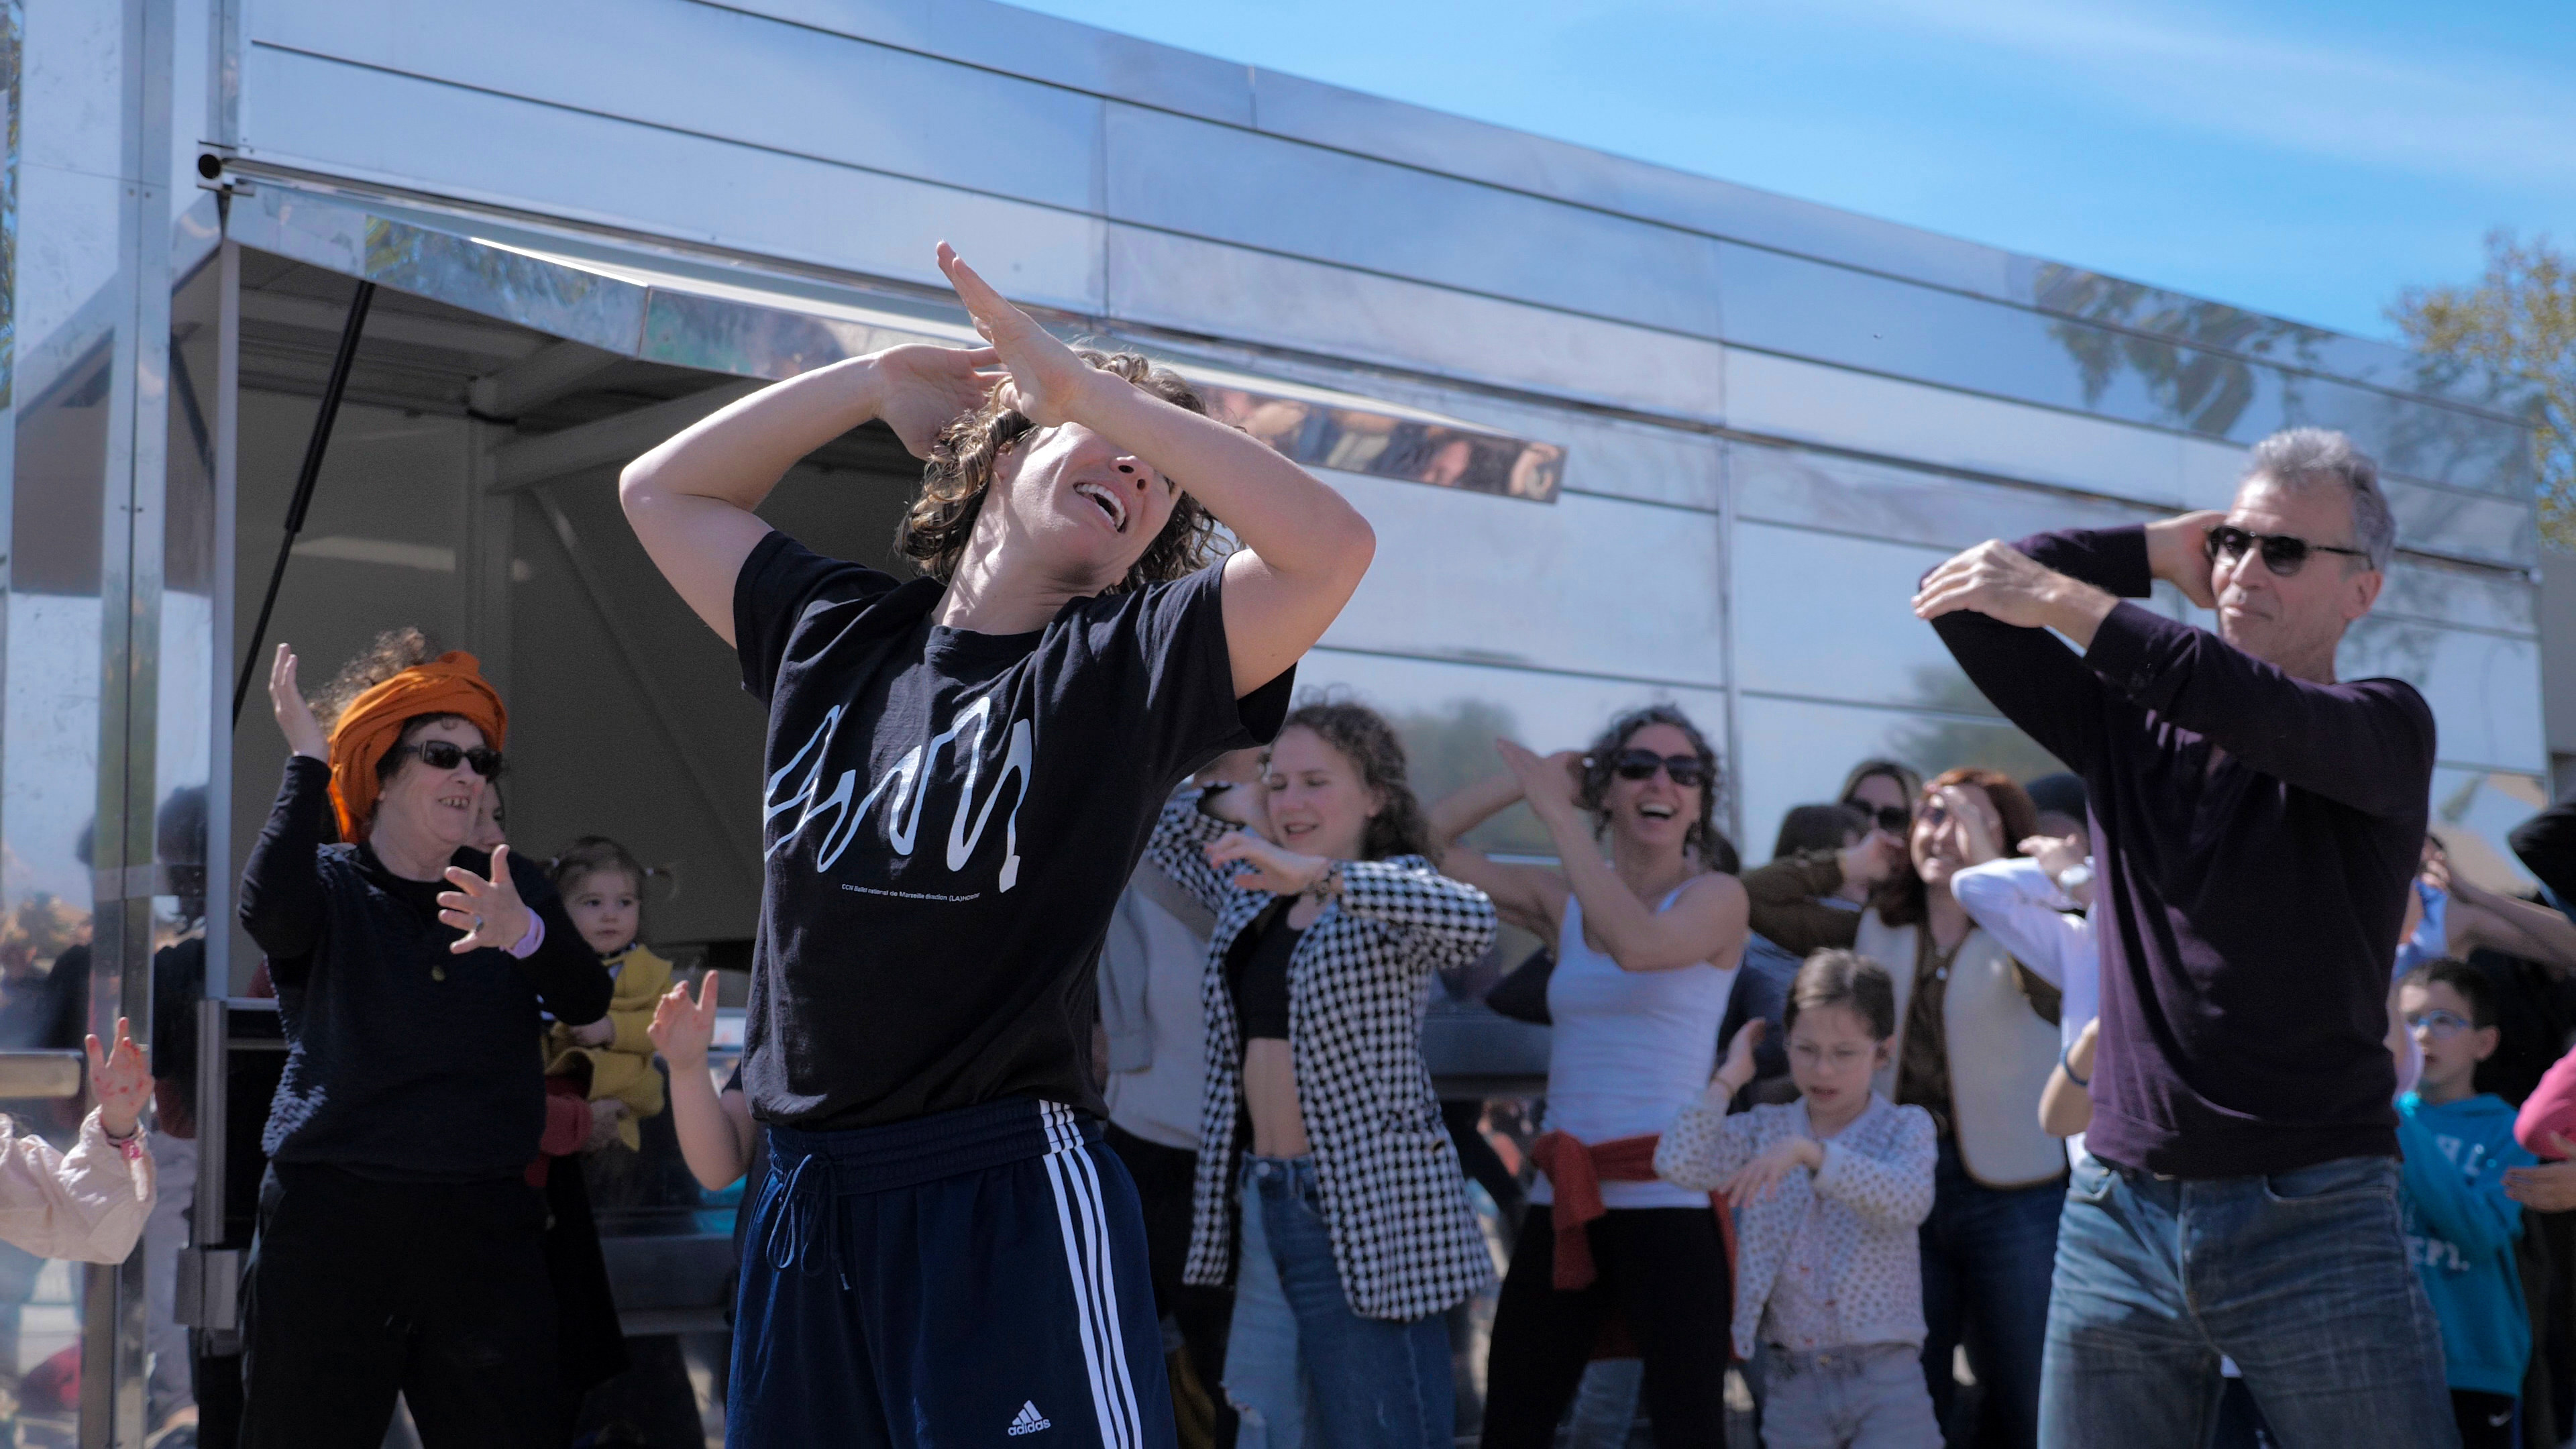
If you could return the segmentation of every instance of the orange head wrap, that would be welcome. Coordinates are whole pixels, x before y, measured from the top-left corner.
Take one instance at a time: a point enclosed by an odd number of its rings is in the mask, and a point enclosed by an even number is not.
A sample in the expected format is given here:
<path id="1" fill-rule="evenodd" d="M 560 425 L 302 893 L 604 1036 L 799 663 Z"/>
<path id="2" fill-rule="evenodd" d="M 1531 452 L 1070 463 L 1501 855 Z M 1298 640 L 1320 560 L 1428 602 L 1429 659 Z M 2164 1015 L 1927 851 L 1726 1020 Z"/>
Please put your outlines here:
<path id="1" fill-rule="evenodd" d="M 479 674 L 479 662 L 473 654 L 453 650 L 427 663 L 410 668 L 362 692 L 344 709 L 329 735 L 331 790 L 343 840 L 356 841 L 371 815 L 379 795 L 378 765 L 399 741 L 405 721 L 424 715 L 457 715 L 480 728 L 489 748 L 504 749 L 508 715 L 497 693 Z"/>

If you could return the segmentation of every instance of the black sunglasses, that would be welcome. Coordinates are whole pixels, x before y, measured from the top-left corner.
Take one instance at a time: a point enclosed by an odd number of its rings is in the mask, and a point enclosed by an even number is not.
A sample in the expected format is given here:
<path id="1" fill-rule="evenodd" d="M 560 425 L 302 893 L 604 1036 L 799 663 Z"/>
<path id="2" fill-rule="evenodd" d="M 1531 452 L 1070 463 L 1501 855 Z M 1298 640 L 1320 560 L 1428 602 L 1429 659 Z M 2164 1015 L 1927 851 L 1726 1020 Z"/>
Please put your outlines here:
<path id="1" fill-rule="evenodd" d="M 1621 778 L 1639 782 L 1652 778 L 1660 767 L 1677 787 L 1690 788 L 1698 787 L 1708 777 L 1709 767 L 1700 757 L 1693 755 L 1660 756 L 1649 750 L 1632 747 L 1610 758 L 1609 767 Z M 1596 763 L 1587 757 L 1587 766 Z"/>
<path id="2" fill-rule="evenodd" d="M 2239 558 L 2258 547 L 2263 564 L 2275 575 L 2285 577 L 2297 574 L 2313 552 L 2325 552 L 2366 559 L 2370 556 L 2364 550 L 2314 543 L 2292 535 L 2257 533 L 2231 525 L 2213 526 L 2206 535 L 2205 548 L 2210 562 Z"/>
<path id="3" fill-rule="evenodd" d="M 416 755 L 426 764 L 436 770 L 451 770 L 461 762 L 468 764 L 478 776 L 488 779 L 499 777 L 505 761 L 500 751 L 481 746 L 466 748 L 449 741 L 432 740 L 402 747 L 395 752 L 397 756 Z"/>
<path id="4" fill-rule="evenodd" d="M 1873 820 L 1877 827 L 1892 833 L 1903 834 L 1911 827 L 1912 813 L 1903 806 L 1883 806 L 1873 807 L 1857 799 L 1843 801 L 1844 806 L 1857 811 Z"/>

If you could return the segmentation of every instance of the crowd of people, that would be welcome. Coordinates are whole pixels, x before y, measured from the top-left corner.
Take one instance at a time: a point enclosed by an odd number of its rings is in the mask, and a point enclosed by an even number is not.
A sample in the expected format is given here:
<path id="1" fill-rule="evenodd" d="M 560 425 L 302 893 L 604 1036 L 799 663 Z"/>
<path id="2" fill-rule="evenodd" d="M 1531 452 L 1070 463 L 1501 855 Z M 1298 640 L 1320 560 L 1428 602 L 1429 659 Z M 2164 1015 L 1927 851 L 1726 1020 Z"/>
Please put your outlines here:
<path id="1" fill-rule="evenodd" d="M 943 247 L 939 260 L 990 346 L 898 349 L 818 369 L 732 404 L 629 465 L 620 494 L 640 542 L 765 705 L 765 870 L 740 1063 L 715 1079 L 716 992 L 641 944 L 645 868 L 615 841 L 585 836 L 539 866 L 507 845 L 497 797 L 509 715 L 472 658 L 396 630 L 308 701 L 286 646 L 269 680 L 289 763 L 239 897 L 287 1038 L 248 1277 L 238 1443 L 374 1448 L 401 1397 L 428 1447 L 573 1444 L 585 1391 L 628 1367 L 587 1194 L 657 1118 L 705 1189 L 744 1185 L 726 1428 L 730 1444 L 924 1446 L 972 1435 L 1140 1449 L 1450 1449 L 1463 1307 L 1491 1293 L 1480 1433 L 1485 1445 L 1719 1449 L 1740 1381 L 1768 1447 L 2562 1444 L 2576 1201 L 2576 804 L 2545 812 L 2514 836 L 2537 899 L 2479 888 L 2427 833 L 2434 721 L 2405 683 L 2336 678 L 2335 645 L 2376 600 L 2395 534 L 2372 464 L 2339 435 L 2301 428 L 2256 446 L 2230 510 L 1977 546 L 1929 572 L 1914 603 L 1979 690 L 2068 770 L 2039 778 L 1869 759 L 1785 817 L 1769 861 L 1750 866 L 1723 831 L 1724 763 L 1697 722 L 1667 703 L 1619 714 L 1580 750 L 1498 740 L 1491 777 L 1421 800 L 1395 727 L 1356 699 L 1295 697 L 1295 670 L 1370 567 L 1374 536 L 1347 503 L 1141 358 L 1065 348 Z M 0 1237 L 45 1254 L 121 1259 L 153 1209 L 147 1065 L 124 1033 L 92 1054 L 98 1103 L 68 1156 L 30 1135 L 0 1142 Z M 873 419 L 928 462 L 899 538 L 913 581 L 809 552 L 753 510 L 805 452 Z M 1440 1098 L 1421 1046 L 1431 1002 L 1495 953 L 1507 927 L 1539 943 L 1490 999 L 1551 1029 L 1546 1093 L 1526 1126 Z M 1547 831 L 1552 864 L 1478 850 L 1478 827 L 1518 807 Z M 2213 631 L 2138 604 L 2161 583 L 2216 614 Z"/>

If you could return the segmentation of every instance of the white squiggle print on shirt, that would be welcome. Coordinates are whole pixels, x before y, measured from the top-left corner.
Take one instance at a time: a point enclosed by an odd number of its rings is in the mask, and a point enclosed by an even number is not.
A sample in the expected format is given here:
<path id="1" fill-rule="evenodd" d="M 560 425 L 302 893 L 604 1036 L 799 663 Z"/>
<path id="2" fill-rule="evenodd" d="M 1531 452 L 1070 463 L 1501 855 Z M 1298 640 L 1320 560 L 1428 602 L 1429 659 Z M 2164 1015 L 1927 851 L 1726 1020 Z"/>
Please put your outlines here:
<path id="1" fill-rule="evenodd" d="M 815 845 L 817 870 L 830 868 L 847 848 L 871 807 L 884 797 L 887 835 L 893 856 L 908 858 L 916 844 L 927 787 L 924 777 L 942 746 L 957 742 L 967 766 L 947 843 L 945 862 L 951 873 L 961 870 L 976 849 L 1005 788 L 1016 773 L 1020 789 L 1004 822 L 1006 852 L 996 882 L 1000 891 L 1014 886 L 1020 863 L 1017 847 L 1017 815 L 1029 792 L 1033 758 L 1033 731 L 1028 719 L 1014 720 L 1009 727 L 1001 766 L 969 828 L 968 822 L 985 762 L 984 744 L 992 723 L 993 703 L 987 695 L 963 710 L 948 729 L 903 754 L 854 806 L 855 770 L 842 770 L 827 794 L 818 794 L 845 705 L 829 709 L 813 735 L 767 780 L 764 793 L 764 823 L 802 804 L 804 812 L 765 852 L 771 859 L 813 825 L 824 827 Z M 793 793 L 779 797 L 780 785 L 811 757 L 811 765 Z"/>

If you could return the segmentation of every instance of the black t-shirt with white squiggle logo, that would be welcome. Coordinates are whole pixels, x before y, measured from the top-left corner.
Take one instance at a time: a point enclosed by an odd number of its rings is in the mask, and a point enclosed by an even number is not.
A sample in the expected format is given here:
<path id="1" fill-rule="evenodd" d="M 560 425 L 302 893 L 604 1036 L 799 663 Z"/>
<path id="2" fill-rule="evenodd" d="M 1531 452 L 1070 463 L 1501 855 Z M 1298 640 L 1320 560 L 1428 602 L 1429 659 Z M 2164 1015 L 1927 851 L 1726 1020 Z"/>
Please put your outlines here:
<path id="1" fill-rule="evenodd" d="M 823 557 L 774 532 L 749 555 L 735 584 L 735 629 L 746 690 L 769 704 L 764 770 L 765 885 L 748 1011 L 744 1081 L 757 1118 L 813 1131 L 876 1126 L 1023 1094 L 1105 1114 L 1088 1072 L 1097 955 L 1119 895 L 1173 786 L 1220 753 L 1268 740 L 1285 715 L 1294 669 L 1238 702 L 1220 608 L 1221 565 L 1144 590 L 1072 601 L 1041 631 L 1000 637 L 932 625 L 942 587 Z"/>

